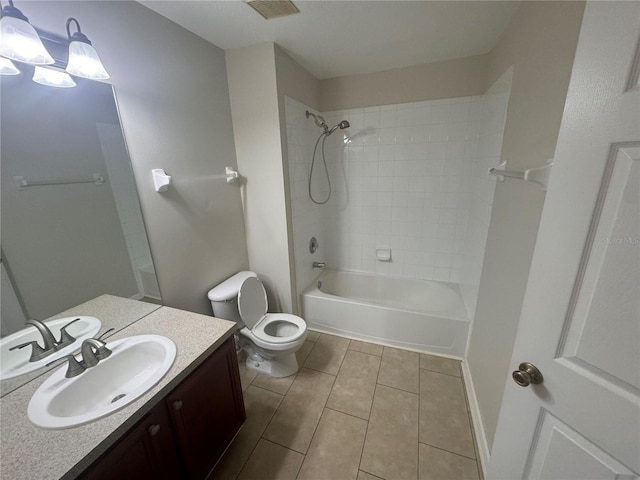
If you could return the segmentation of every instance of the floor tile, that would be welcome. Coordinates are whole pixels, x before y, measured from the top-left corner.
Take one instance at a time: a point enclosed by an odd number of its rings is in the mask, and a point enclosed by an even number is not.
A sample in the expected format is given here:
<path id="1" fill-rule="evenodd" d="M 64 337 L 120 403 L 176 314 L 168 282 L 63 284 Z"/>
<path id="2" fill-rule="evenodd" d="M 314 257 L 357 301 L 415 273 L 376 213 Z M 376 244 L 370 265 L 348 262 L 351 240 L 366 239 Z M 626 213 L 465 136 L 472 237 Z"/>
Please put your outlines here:
<path id="1" fill-rule="evenodd" d="M 306 360 L 304 366 L 308 368 L 335 375 L 337 374 L 348 347 L 349 343 L 349 339 L 326 334 L 322 334 L 318 339 Z"/>
<path id="2" fill-rule="evenodd" d="M 225 453 L 213 473 L 212 479 L 226 480 L 236 478 L 255 447 L 284 396 L 250 385 L 244 393 L 244 401 L 247 417 L 245 422 L 238 434 Z"/>
<path id="3" fill-rule="evenodd" d="M 478 466 L 476 461 L 442 450 L 428 446 L 429 445 L 419 444 L 419 480 L 479 480 Z"/>
<path id="4" fill-rule="evenodd" d="M 284 399 L 275 414 L 263 437 L 302 453 L 306 453 L 336 377 L 324 373 L 302 368 L 299 372 Z"/>
<path id="5" fill-rule="evenodd" d="M 381 356 L 383 352 L 383 347 L 384 346 L 356 340 L 352 339 L 348 349 L 360 352 L 374 355 Z"/>
<path id="6" fill-rule="evenodd" d="M 430 355 L 424 354 L 420 354 L 420 368 L 440 373 L 461 377 L 460 361 L 452 359 Z"/>
<path id="7" fill-rule="evenodd" d="M 317 341 L 321 334 L 318 332 L 310 330 L 308 330 L 307 333 L 306 341 L 309 341 L 314 343 Z"/>
<path id="8" fill-rule="evenodd" d="M 418 395 L 381 385 L 377 385 L 360 467 L 362 470 L 383 478 L 394 479 L 416 479 L 418 471 Z"/>
<path id="9" fill-rule="evenodd" d="M 470 421 L 461 378 L 454 377 L 425 370 L 420 371 L 420 423 L 419 434 L 420 442 L 429 445 L 472 458 L 475 457 Z"/>
<path id="10" fill-rule="evenodd" d="M 261 439 L 248 461 L 242 470 L 238 480 L 295 480 L 301 465 L 304 459 L 304 455 L 268 441 Z"/>
<path id="11" fill-rule="evenodd" d="M 288 377 L 281 377 L 277 378 L 262 374 L 257 374 L 257 375 L 252 382 L 252 386 L 253 385 L 263 388 L 282 395 L 286 394 L 297 376 L 295 374 Z"/>
<path id="12" fill-rule="evenodd" d="M 303 365 L 305 361 L 313 347 L 315 342 L 312 342 L 307 340 L 302 346 L 296 353 L 296 357 L 298 362 L 298 365 L 301 366 Z"/>
<path id="13" fill-rule="evenodd" d="M 346 354 L 327 403 L 327 407 L 368 420 L 373 399 L 381 358 L 376 356 L 350 350 Z"/>
<path id="14" fill-rule="evenodd" d="M 361 470 L 358 473 L 358 475 L 357 480 L 384 480 L 380 478 L 382 477 L 378 477 L 370 474 Z"/>
<path id="15" fill-rule="evenodd" d="M 414 393 L 418 393 L 419 379 L 419 354 L 414 352 L 387 347 L 384 347 L 381 365 L 378 379 L 378 383 L 387 386 L 400 389 Z"/>
<path id="16" fill-rule="evenodd" d="M 298 480 L 317 480 L 321 479 L 342 480 L 356 480 L 367 427 L 367 421 L 325 408 L 298 476 Z"/>

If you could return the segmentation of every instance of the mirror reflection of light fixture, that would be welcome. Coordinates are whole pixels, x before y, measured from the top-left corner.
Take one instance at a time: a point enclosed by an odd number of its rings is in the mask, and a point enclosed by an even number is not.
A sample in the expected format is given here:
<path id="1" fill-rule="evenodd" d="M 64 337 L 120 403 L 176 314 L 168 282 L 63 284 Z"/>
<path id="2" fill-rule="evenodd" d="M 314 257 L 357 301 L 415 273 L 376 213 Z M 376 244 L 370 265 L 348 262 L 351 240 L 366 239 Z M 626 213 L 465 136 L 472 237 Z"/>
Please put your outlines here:
<path id="1" fill-rule="evenodd" d="M 110 77 L 102 64 L 96 51 L 87 37 L 81 31 L 79 23 L 75 18 L 71 17 L 66 21 L 66 27 L 69 43 L 69 57 L 66 71 L 72 75 L 94 80 L 104 80 Z M 75 23 L 77 30 L 73 35 L 70 32 L 70 25 L 73 21 Z"/>
<path id="2" fill-rule="evenodd" d="M 54 64 L 54 59 L 47 51 L 34 27 L 30 24 L 27 17 L 18 9 L 13 6 L 13 0 L 8 0 L 9 5 L 5 6 L 2 10 L 2 17 L 0 20 L 0 55 L 9 59 L 30 64 L 39 65 Z"/>
<path id="3" fill-rule="evenodd" d="M 8 59 L 0 57 L 0 75 L 16 75 L 20 73 L 20 72 L 14 64 Z"/>
<path id="4" fill-rule="evenodd" d="M 39 66 L 36 65 L 33 76 L 33 81 L 40 84 L 53 87 L 68 88 L 77 86 L 72 77 L 65 72 Z"/>

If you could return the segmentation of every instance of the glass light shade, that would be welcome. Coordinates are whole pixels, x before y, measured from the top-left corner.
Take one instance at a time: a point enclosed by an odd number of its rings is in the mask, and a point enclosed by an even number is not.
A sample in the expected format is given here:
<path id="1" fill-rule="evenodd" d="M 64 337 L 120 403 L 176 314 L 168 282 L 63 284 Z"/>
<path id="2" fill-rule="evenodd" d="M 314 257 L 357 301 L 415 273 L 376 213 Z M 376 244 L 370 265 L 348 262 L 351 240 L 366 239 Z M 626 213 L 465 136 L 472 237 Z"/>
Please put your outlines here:
<path id="1" fill-rule="evenodd" d="M 0 75 L 16 75 L 20 73 L 20 72 L 16 67 L 9 59 L 3 58 L 0 57 Z"/>
<path id="2" fill-rule="evenodd" d="M 94 80 L 104 80 L 110 77 L 103 66 L 95 49 L 89 44 L 79 41 L 72 41 L 69 45 L 69 58 L 66 70 L 69 73 L 76 76 Z"/>
<path id="3" fill-rule="evenodd" d="M 53 64 L 54 60 L 47 51 L 34 28 L 27 21 L 17 18 L 9 16 L 4 16 L 0 21 L 0 55 L 15 61 L 37 65 L 42 65 Z"/>
<path id="4" fill-rule="evenodd" d="M 33 77 L 33 81 L 43 85 L 62 88 L 69 88 L 74 87 L 77 85 L 67 73 L 42 67 L 36 66 Z"/>

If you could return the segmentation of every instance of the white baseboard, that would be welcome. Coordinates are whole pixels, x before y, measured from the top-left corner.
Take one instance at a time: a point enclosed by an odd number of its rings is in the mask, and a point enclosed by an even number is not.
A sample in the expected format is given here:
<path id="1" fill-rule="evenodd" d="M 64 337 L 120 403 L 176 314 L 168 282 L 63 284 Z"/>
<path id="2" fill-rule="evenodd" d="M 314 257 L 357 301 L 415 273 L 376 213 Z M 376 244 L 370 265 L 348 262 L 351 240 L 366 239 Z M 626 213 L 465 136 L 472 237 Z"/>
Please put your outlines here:
<path id="1" fill-rule="evenodd" d="M 462 372 L 464 379 L 464 383 L 469 404 L 478 451 L 480 464 L 485 480 L 486 478 L 486 470 L 490 457 L 489 449 L 477 399 L 470 371 L 467 362 L 463 360 L 462 365 Z"/>

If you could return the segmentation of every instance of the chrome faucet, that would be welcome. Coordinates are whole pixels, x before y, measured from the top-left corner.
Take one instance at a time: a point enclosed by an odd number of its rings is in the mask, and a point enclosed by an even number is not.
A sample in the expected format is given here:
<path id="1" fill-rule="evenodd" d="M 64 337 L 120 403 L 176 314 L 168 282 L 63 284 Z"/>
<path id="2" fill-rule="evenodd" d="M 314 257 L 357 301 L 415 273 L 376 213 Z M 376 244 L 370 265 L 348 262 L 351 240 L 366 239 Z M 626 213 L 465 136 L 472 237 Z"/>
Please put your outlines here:
<path id="1" fill-rule="evenodd" d="M 324 269 L 326 268 L 326 266 L 325 262 L 315 262 L 314 260 L 313 264 L 313 268 L 317 268 Z"/>
<path id="2" fill-rule="evenodd" d="M 106 347 L 106 343 L 98 339 L 90 338 L 83 341 L 81 348 L 82 361 L 85 368 L 90 368 L 95 366 L 102 360 L 110 356 L 112 352 Z"/>
<path id="3" fill-rule="evenodd" d="M 47 351 L 51 350 L 52 352 L 55 350 L 57 343 L 53 334 L 51 331 L 44 323 L 34 319 L 30 319 L 25 324 L 33 326 L 38 330 L 41 335 L 43 339 L 44 345 L 43 350 Z"/>
<path id="4" fill-rule="evenodd" d="M 68 366 L 65 378 L 71 378 L 80 375 L 87 369 L 96 366 L 100 360 L 104 360 L 112 354 L 112 351 L 106 347 L 106 343 L 100 339 L 105 335 L 115 329 L 111 328 L 103 333 L 99 338 L 91 338 L 84 340 L 81 346 L 81 358 L 80 362 L 74 355 L 70 354 L 55 360 L 47 364 L 47 367 L 63 360 L 68 360 Z"/>
<path id="5" fill-rule="evenodd" d="M 45 358 L 53 353 L 57 350 L 72 344 L 76 339 L 67 332 L 67 328 L 74 323 L 81 319 L 77 318 L 62 327 L 60 331 L 60 340 L 56 341 L 55 337 L 46 324 L 40 321 L 33 319 L 28 320 L 25 324 L 35 327 L 42 336 L 44 347 L 40 346 L 37 341 L 30 341 L 10 348 L 10 350 L 20 349 L 28 346 L 32 346 L 31 356 L 29 361 L 34 362 Z"/>

